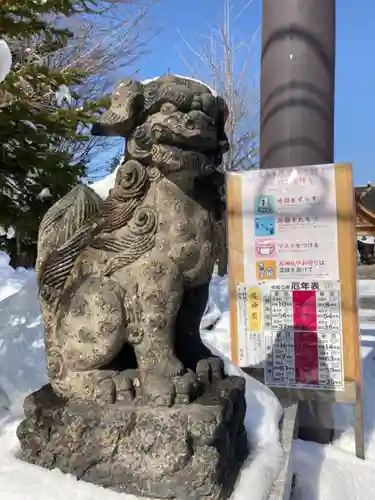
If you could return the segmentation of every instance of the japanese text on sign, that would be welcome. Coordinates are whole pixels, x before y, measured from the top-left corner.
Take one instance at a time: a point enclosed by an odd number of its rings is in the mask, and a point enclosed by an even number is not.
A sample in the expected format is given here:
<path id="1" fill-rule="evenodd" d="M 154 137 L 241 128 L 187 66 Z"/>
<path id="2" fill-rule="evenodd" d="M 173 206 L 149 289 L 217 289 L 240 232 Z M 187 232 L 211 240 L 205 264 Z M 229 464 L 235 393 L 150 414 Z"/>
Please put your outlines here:
<path id="1" fill-rule="evenodd" d="M 255 365 L 262 363 L 265 369 L 265 383 L 270 386 L 343 390 L 344 385 L 342 351 L 342 332 L 339 282 L 324 281 L 294 282 L 262 282 L 256 287 L 238 284 L 238 324 L 241 341 L 240 353 L 240 363 Z"/>
<path id="2" fill-rule="evenodd" d="M 318 168 L 312 167 L 277 169 L 273 172 L 255 171 L 247 173 L 242 177 L 242 209 L 245 282 L 250 283 L 264 280 L 317 279 L 334 280 L 339 279 L 338 262 L 337 217 L 334 167 L 326 165 Z"/>

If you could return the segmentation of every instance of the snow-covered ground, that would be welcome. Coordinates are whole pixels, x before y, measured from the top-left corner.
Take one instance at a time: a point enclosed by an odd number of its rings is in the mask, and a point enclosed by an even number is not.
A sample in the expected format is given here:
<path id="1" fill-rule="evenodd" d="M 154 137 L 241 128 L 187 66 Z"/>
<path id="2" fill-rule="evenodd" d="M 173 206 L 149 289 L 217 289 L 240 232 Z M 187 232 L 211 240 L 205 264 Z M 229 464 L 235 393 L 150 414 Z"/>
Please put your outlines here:
<path id="1" fill-rule="evenodd" d="M 16 458 L 18 446 L 15 430 L 22 416 L 22 401 L 25 394 L 40 387 L 46 380 L 43 340 L 43 326 L 36 295 L 35 272 L 10 268 L 6 254 L 0 253 L 0 385 L 9 397 L 0 391 L 0 500 L 50 500 L 51 490 L 56 500 L 71 497 L 78 500 L 120 500 L 124 496 L 76 480 L 57 471 L 49 471 L 21 462 Z M 293 447 L 292 461 L 299 479 L 293 500 L 330 500 L 335 497 L 344 500 L 373 500 L 375 492 L 375 399 L 372 393 L 375 382 L 375 310 L 360 310 L 362 352 L 364 380 L 366 462 L 357 459 L 354 454 L 354 439 L 350 408 L 340 407 L 336 412 L 337 436 L 333 445 L 325 446 L 296 441 Z M 272 481 L 281 453 L 277 437 L 277 425 L 281 412 L 280 406 L 271 392 L 257 381 L 245 375 L 247 383 L 246 395 L 248 406 L 246 417 L 246 428 L 254 453 L 243 469 L 233 499 L 260 498 Z M 229 331 L 228 291 L 226 278 L 214 277 L 211 286 L 211 297 L 223 314 L 212 331 L 202 330 L 203 339 L 216 353 L 220 353 L 225 359 L 228 373 L 240 373 L 228 360 L 230 344 Z M 358 282 L 361 296 L 375 295 L 375 282 Z"/>
<path id="2" fill-rule="evenodd" d="M 46 382 L 43 337 L 43 324 L 37 300 L 35 275 L 34 271 L 22 269 L 13 270 L 8 264 L 9 258 L 0 251 L 0 500 L 50 500 L 52 494 L 55 500 L 65 500 L 70 497 L 76 500 L 131 500 L 129 495 L 122 495 L 85 483 L 81 482 L 56 470 L 50 471 L 24 463 L 17 459 L 18 443 L 15 433 L 16 428 L 22 416 L 23 397 L 31 391 L 37 389 Z M 360 310 L 364 390 L 366 461 L 357 460 L 354 453 L 354 439 L 351 408 L 340 406 L 335 409 L 336 437 L 333 445 L 325 446 L 299 441 L 294 442 L 292 454 L 293 466 L 298 478 L 293 500 L 373 500 L 375 496 L 375 398 L 372 393 L 375 382 L 375 310 Z M 264 386 L 242 372 L 228 360 L 230 350 L 228 288 L 226 278 L 214 277 L 211 284 L 211 306 L 205 319 L 218 320 L 212 330 L 202 330 L 202 337 L 209 347 L 225 359 L 227 373 L 243 375 L 246 379 L 247 410 L 245 423 L 248 437 L 253 453 L 241 472 L 232 500 L 263 499 L 264 492 L 268 490 L 280 462 L 281 451 L 278 439 L 278 422 L 281 415 L 281 407 L 272 393 Z M 115 172 L 106 178 L 91 186 L 104 198 L 114 183 Z M 373 296 L 375 292 L 375 281 L 360 281 L 359 286 L 359 296 Z"/>
<path id="3" fill-rule="evenodd" d="M 70 497 L 79 500 L 106 500 L 125 497 L 117 494 L 76 480 L 57 471 L 48 471 L 22 462 L 17 459 L 18 442 L 15 433 L 16 428 L 22 416 L 23 397 L 31 391 L 37 389 L 47 381 L 44 358 L 43 325 L 38 305 L 34 271 L 21 269 L 13 270 L 8 264 L 9 258 L 0 251 L 0 386 L 3 390 L 0 394 L 0 500 L 49 500 L 51 491 L 56 499 Z M 246 393 L 248 408 L 245 422 L 253 454 L 242 470 L 234 496 L 234 500 L 241 500 L 250 487 L 256 498 L 269 488 L 282 453 L 278 441 L 277 424 L 281 414 L 280 405 L 271 392 L 260 383 L 243 374 L 247 381 Z M 229 361 L 227 280 L 216 277 L 211 284 L 213 302 L 224 312 L 213 330 L 202 332 L 204 340 L 216 353 L 220 353 L 225 359 L 228 374 L 243 373 Z M 217 320 L 217 311 L 214 306 L 210 313 Z"/>
<path id="4" fill-rule="evenodd" d="M 292 500 L 327 500 L 331 499 L 348 500 L 372 500 L 375 496 L 375 399 L 374 395 L 375 379 L 375 310 L 359 309 L 362 368 L 364 388 L 363 400 L 364 408 L 364 434 L 366 461 L 355 458 L 354 430 L 353 425 L 353 408 L 348 405 L 337 405 L 335 409 L 335 439 L 333 445 L 325 446 L 299 441 L 294 442 L 292 456 L 293 468 L 298 477 L 297 487 Z M 371 280 L 358 281 L 359 297 L 375 297 L 375 281 Z"/>

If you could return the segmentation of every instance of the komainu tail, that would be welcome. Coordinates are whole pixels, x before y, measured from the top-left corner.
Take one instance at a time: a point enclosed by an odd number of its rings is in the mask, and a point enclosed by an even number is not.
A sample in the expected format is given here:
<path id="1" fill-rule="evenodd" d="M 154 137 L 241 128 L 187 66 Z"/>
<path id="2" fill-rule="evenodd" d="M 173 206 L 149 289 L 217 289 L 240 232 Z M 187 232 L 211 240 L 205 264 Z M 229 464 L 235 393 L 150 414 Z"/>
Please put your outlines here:
<path id="1" fill-rule="evenodd" d="M 36 267 L 39 290 L 43 298 L 48 302 L 56 297 L 62 289 L 75 261 L 82 249 L 87 246 L 98 229 L 99 213 L 102 208 L 102 199 L 88 185 L 78 185 L 65 196 L 55 203 L 46 213 L 40 225 L 38 239 L 38 254 Z"/>

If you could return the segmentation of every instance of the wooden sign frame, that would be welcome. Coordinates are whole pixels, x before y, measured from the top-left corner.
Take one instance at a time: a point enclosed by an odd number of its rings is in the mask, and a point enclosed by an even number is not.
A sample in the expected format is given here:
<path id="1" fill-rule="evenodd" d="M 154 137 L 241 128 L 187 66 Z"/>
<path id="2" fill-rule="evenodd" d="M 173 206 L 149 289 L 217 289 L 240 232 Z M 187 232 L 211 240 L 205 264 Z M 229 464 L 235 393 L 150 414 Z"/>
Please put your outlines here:
<path id="1" fill-rule="evenodd" d="M 352 174 L 352 166 L 348 163 L 334 163 L 335 175 L 337 218 L 339 271 L 341 286 L 341 296 L 344 380 L 344 391 L 336 391 L 309 389 L 281 388 L 269 388 L 281 399 L 289 398 L 294 401 L 304 401 L 313 400 L 351 404 L 354 406 L 355 424 L 355 444 L 357 457 L 364 459 L 362 384 L 359 331 L 357 305 L 357 283 L 356 210 Z M 237 284 L 245 282 L 242 210 L 242 181 L 240 173 L 228 173 L 227 180 L 228 229 L 229 273 L 231 341 L 231 349 L 232 361 L 238 365 Z M 264 381 L 264 368 L 241 367 L 257 379 Z"/>

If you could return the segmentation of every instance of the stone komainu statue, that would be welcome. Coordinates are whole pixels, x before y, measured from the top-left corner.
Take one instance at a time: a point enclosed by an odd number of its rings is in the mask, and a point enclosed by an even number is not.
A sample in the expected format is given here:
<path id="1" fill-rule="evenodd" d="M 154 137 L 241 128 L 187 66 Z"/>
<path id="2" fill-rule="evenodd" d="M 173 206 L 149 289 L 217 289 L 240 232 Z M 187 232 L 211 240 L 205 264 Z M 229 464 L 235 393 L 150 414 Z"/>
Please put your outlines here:
<path id="1" fill-rule="evenodd" d="M 246 403 L 244 378 L 224 376 L 222 364 L 201 342 L 199 328 L 208 297 L 208 288 L 215 262 L 226 270 L 224 223 L 225 205 L 222 200 L 224 176 L 217 170 L 228 145 L 224 130 L 226 109 L 223 101 L 213 95 L 205 85 L 173 76 L 165 76 L 146 84 L 131 80 L 124 81 L 114 90 L 111 106 L 94 129 L 95 134 L 124 136 L 127 142 L 124 160 L 118 169 L 115 185 L 105 202 L 86 186 L 78 186 L 49 210 L 42 221 L 39 234 L 37 272 L 40 302 L 45 324 L 45 349 L 50 383 L 25 398 L 24 417 L 17 430 L 23 460 L 49 468 L 57 468 L 80 479 L 119 491 L 157 498 L 195 500 L 222 500 L 230 495 L 240 467 L 248 452 L 244 423 Z"/>
<path id="2" fill-rule="evenodd" d="M 143 400 L 169 406 L 179 391 L 186 395 L 195 387 L 194 371 L 220 370 L 221 362 L 213 357 L 200 340 L 199 325 L 208 297 L 208 285 L 216 262 L 225 269 L 224 203 L 222 197 L 225 176 L 217 170 L 229 145 L 224 130 L 227 113 L 226 104 L 201 83 L 169 75 L 144 84 L 132 79 L 123 80 L 113 92 L 110 109 L 103 114 L 100 123 L 93 127 L 93 135 L 126 137 L 125 159 L 117 172 L 115 185 L 105 202 L 88 186 L 78 185 L 47 212 L 40 225 L 38 245 L 37 273 L 40 301 L 45 324 L 45 343 L 48 372 L 53 389 L 61 396 L 114 401 L 119 384 L 124 384 L 124 377 L 118 377 L 119 371 L 139 369 L 139 381 Z"/>

